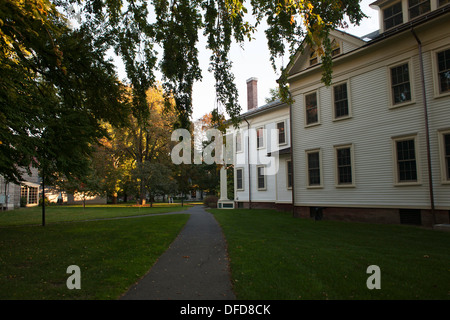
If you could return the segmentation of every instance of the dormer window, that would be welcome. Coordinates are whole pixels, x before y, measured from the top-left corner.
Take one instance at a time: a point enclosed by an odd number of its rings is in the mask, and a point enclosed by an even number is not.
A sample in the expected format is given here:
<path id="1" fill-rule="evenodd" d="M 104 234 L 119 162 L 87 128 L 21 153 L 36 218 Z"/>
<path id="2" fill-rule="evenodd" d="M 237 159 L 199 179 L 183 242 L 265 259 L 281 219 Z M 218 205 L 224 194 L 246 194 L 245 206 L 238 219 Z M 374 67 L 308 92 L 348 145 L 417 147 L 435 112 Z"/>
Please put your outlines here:
<path id="1" fill-rule="evenodd" d="M 402 4 L 403 3 L 399 2 L 383 10 L 384 24 L 384 30 L 387 30 L 396 26 L 403 23 Z"/>
<path id="2" fill-rule="evenodd" d="M 317 50 L 314 50 L 310 55 L 310 66 L 312 66 L 318 63 L 318 57 Z"/>
<path id="3" fill-rule="evenodd" d="M 341 52 L 340 46 L 339 42 L 335 39 L 334 38 L 331 44 L 331 53 L 333 57 L 339 55 Z"/>
<path id="4" fill-rule="evenodd" d="M 425 13 L 429 12 L 431 9 L 430 0 L 409 0 L 409 15 L 410 19 L 412 19 Z"/>

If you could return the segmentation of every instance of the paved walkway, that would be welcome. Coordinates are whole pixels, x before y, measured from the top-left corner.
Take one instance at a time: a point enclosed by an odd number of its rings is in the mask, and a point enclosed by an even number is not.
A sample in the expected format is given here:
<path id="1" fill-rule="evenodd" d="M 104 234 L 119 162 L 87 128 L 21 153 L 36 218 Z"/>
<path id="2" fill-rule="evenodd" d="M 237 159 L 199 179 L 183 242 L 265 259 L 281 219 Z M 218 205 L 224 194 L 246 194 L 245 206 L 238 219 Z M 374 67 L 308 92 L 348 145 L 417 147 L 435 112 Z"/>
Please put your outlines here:
<path id="1" fill-rule="evenodd" d="M 120 298 L 124 300 L 194 300 L 198 299 L 205 300 L 230 300 L 235 298 L 231 285 L 226 246 L 222 231 L 214 217 L 200 206 L 196 206 L 182 212 L 191 215 L 183 230 L 165 253 L 159 259 L 146 276 L 133 286 Z"/>

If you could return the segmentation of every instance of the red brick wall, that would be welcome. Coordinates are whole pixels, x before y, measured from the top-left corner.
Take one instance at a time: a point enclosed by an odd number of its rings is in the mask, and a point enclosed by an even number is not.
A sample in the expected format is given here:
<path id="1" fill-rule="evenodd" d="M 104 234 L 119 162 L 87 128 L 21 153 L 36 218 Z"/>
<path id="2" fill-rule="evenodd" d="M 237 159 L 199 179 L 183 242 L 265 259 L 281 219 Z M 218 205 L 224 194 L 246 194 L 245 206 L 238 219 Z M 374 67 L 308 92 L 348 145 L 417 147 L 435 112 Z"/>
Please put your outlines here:
<path id="1" fill-rule="evenodd" d="M 322 219 L 327 220 L 353 221 L 358 222 L 380 223 L 393 224 L 401 224 L 399 209 L 395 208 L 360 208 L 328 207 L 322 209 Z M 435 210 L 436 223 L 450 223 L 450 214 L 448 210 Z M 433 218 L 431 214 L 431 210 L 421 210 L 421 216 L 422 226 L 432 227 L 434 223 Z M 310 207 L 304 207 L 296 206 L 294 212 L 294 216 L 302 218 L 311 218 Z"/>
<path id="2" fill-rule="evenodd" d="M 391 224 L 401 224 L 399 209 L 397 208 L 356 208 L 334 207 L 322 208 L 322 220 L 334 220 L 360 222 Z M 294 211 L 291 204 L 279 204 L 267 202 L 251 202 L 251 209 L 275 209 L 281 211 L 293 211 L 293 216 L 300 218 L 307 218 L 311 219 L 310 207 L 302 206 L 295 206 Z M 435 210 L 435 218 L 437 224 L 446 224 L 450 223 L 450 210 Z M 421 210 L 421 218 L 422 226 L 430 227 L 434 225 L 433 217 L 431 214 L 431 210 Z M 243 202 L 243 208 L 249 208 L 249 202 Z"/>

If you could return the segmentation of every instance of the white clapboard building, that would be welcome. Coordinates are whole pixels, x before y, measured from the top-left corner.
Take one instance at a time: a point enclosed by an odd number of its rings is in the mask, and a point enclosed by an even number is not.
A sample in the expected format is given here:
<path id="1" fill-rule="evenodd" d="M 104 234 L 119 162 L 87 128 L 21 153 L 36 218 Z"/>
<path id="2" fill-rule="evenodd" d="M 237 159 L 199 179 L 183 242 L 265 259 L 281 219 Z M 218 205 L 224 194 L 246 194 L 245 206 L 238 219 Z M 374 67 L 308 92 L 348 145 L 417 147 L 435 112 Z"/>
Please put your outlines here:
<path id="1" fill-rule="evenodd" d="M 321 80 L 322 76 L 321 60 L 316 49 L 305 44 L 288 66 L 288 78 L 293 104 L 272 103 L 243 113 L 240 130 L 230 129 L 235 136 L 235 206 L 248 207 L 250 203 L 256 206 L 293 205 L 293 212 L 296 216 L 387 223 L 405 223 L 429 226 L 440 223 L 449 223 L 450 203 L 450 5 L 448 0 L 411 1 L 407 0 L 380 0 L 371 4 L 372 9 L 379 10 L 380 24 L 379 30 L 361 38 L 336 30 L 330 34 L 333 51 L 333 78 L 331 86 L 325 86 Z M 279 123 L 284 123 L 284 144 L 260 134 L 246 135 L 246 131 L 255 132 L 262 128 L 276 128 Z M 265 169 L 263 155 L 275 155 L 280 168 L 275 175 L 264 175 Z M 248 161 L 258 155 L 261 163 Z"/>

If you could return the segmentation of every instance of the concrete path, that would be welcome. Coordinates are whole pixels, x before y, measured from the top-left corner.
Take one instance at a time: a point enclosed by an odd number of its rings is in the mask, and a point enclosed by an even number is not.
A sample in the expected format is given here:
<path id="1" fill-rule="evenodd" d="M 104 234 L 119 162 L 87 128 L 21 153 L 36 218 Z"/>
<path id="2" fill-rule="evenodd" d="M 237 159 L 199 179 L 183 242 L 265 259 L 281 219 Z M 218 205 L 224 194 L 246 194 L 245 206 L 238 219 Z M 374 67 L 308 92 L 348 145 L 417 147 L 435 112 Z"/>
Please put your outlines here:
<path id="1" fill-rule="evenodd" d="M 222 231 L 214 217 L 200 206 L 195 206 L 183 212 L 191 215 L 183 230 L 165 253 L 159 259 L 146 276 L 141 279 L 138 283 L 130 288 L 120 299 L 125 300 L 228 300 L 235 299 L 231 284 L 226 246 Z"/>

